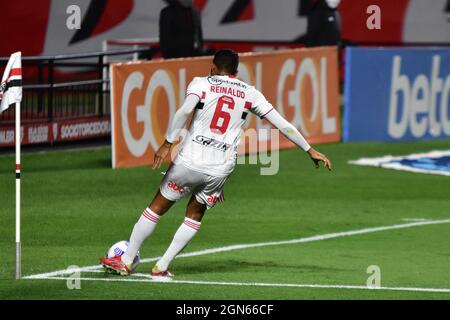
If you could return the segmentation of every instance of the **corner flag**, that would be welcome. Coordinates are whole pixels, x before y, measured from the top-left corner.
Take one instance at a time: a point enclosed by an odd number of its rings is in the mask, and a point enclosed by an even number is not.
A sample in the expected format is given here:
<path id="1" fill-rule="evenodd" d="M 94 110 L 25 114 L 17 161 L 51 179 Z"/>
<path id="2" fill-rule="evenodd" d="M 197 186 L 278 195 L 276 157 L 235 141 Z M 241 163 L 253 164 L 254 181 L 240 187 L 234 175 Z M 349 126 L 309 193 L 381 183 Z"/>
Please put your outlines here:
<path id="1" fill-rule="evenodd" d="M 16 103 L 20 103 L 22 98 L 22 80 L 21 57 L 21 52 L 17 52 L 12 54 L 8 62 L 1 81 L 0 94 L 0 113 L 6 110 L 12 104 Z"/>
<path id="2" fill-rule="evenodd" d="M 0 113 L 8 109 L 11 104 L 15 104 L 16 109 L 15 116 L 15 136 L 16 158 L 16 164 L 15 168 L 16 178 L 16 279 L 21 279 L 21 250 L 20 227 L 20 168 L 20 146 L 21 142 L 20 137 L 21 126 L 20 121 L 21 112 L 20 104 L 22 97 L 22 80 L 21 57 L 21 52 L 17 52 L 12 54 L 7 64 L 1 81 L 0 92 Z"/>

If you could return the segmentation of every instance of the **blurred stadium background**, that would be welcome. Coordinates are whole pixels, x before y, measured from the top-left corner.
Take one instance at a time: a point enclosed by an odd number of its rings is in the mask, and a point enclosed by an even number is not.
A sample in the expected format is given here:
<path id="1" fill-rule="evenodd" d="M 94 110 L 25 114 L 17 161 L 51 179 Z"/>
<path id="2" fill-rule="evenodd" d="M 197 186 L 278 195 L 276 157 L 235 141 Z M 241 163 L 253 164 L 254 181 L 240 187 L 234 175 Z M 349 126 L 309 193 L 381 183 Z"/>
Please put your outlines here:
<path id="1" fill-rule="evenodd" d="M 397 230 L 304 244 L 233 251 L 176 261 L 181 280 L 324 285 L 317 288 L 285 288 L 281 286 L 213 287 L 209 284 L 183 284 L 170 286 L 137 282 L 122 284 L 94 271 L 81 290 L 68 290 L 63 282 L 55 280 L 68 274 L 45 275 L 72 265 L 89 266 L 118 238 L 126 238 L 141 209 L 147 204 L 162 176 L 147 169 L 157 144 L 161 142 L 170 118 L 184 96 L 184 89 L 192 77 L 208 74 L 208 57 L 163 59 L 159 42 L 159 14 L 166 5 L 164 1 L 129 0 L 82 1 L 78 0 L 1 1 L 3 40 L 0 44 L 1 73 L 11 53 L 21 50 L 23 58 L 22 144 L 26 153 L 23 163 L 23 274 L 45 276 L 18 283 L 13 281 L 14 209 L 14 107 L 0 114 L 0 154 L 1 252 L 10 252 L 1 270 L 0 298 L 164 298 L 271 299 L 411 298 L 450 299 L 448 238 L 450 205 L 450 0 L 342 0 L 339 5 L 341 40 L 338 46 L 306 48 L 308 11 L 314 0 L 193 0 L 193 4 L 201 14 L 204 44 L 210 54 L 221 48 L 231 48 L 243 54 L 240 75 L 265 93 L 269 100 L 315 144 L 335 161 L 335 173 L 311 172 L 310 165 L 295 149 L 280 152 L 280 173 L 272 177 L 259 176 L 255 165 L 239 165 L 227 189 L 227 202 L 205 218 L 207 225 L 186 252 L 232 245 L 286 240 L 391 225 L 406 225 Z M 183 213 L 179 204 L 143 251 L 144 257 L 161 255 Z M 373 291 L 345 286 L 365 286 L 369 265 L 380 265 L 384 290 Z M 70 4 L 81 8 L 81 29 L 72 30 L 65 27 Z M 381 28 L 368 28 L 372 5 L 380 8 Z M 266 123 L 253 118 L 247 128 L 266 128 Z M 143 263 L 138 272 L 146 272 L 151 264 Z M 131 77 L 136 73 L 142 74 L 142 82 Z M 223 224 L 236 226 L 226 233 Z M 51 152 L 69 147 L 75 151 Z M 281 148 L 293 147 L 284 141 Z M 126 292 L 117 289 L 128 285 Z M 145 113 L 140 119 L 138 108 Z"/>

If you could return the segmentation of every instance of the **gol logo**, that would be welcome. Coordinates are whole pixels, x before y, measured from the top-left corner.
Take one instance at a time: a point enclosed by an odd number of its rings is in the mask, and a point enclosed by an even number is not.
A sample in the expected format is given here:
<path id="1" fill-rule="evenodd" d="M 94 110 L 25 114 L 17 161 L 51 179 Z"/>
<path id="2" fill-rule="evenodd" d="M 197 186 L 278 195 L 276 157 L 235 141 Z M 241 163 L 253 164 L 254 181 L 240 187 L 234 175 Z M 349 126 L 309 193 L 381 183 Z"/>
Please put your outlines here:
<path id="1" fill-rule="evenodd" d="M 286 59 L 282 65 L 279 74 L 277 84 L 277 106 L 281 114 L 284 115 L 287 108 L 283 105 L 283 97 L 287 95 L 289 104 L 293 107 L 294 114 L 291 122 L 296 128 L 301 128 L 303 133 L 308 137 L 318 133 L 330 134 L 336 132 L 336 118 L 328 115 L 327 84 L 333 79 L 327 79 L 327 58 L 323 57 L 319 59 L 308 58 L 302 59 L 298 66 L 296 59 Z M 287 92 L 288 86 L 288 78 L 293 78 L 293 88 Z M 306 112 L 309 108 L 310 112 Z"/>
<path id="2" fill-rule="evenodd" d="M 130 115 L 133 113 L 130 107 L 130 99 L 135 90 L 143 90 L 144 74 L 139 71 L 135 71 L 130 74 L 124 83 L 123 92 L 121 103 L 121 121 L 124 139 L 129 151 L 136 157 L 141 157 L 146 152 L 149 145 L 156 151 L 159 146 L 158 135 L 163 136 L 161 125 L 157 119 L 152 119 L 152 112 L 158 108 L 158 100 L 163 90 L 168 100 L 168 119 L 170 123 L 175 112 L 178 101 L 178 97 L 184 96 L 186 81 L 186 70 L 181 68 L 178 76 L 179 84 L 177 84 L 170 72 L 164 69 L 157 69 L 152 75 L 145 90 L 145 97 L 144 104 L 135 106 L 135 119 L 130 119 Z M 134 121 L 144 128 L 140 137 L 135 137 L 132 132 L 130 125 L 130 121 Z"/>

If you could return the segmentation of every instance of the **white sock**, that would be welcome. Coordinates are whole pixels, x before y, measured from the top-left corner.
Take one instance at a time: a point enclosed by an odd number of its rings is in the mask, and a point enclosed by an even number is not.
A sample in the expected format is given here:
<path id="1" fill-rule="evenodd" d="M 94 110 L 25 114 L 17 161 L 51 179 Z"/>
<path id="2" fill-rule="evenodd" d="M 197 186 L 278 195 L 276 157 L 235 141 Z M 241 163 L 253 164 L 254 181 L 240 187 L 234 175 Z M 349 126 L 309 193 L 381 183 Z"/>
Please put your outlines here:
<path id="1" fill-rule="evenodd" d="M 126 252 L 122 255 L 122 260 L 125 264 L 130 265 L 133 261 L 135 257 L 143 242 L 153 233 L 160 218 L 160 216 L 155 213 L 148 208 L 146 208 L 143 212 L 137 223 L 135 225 L 131 234 L 128 248 Z"/>
<path id="2" fill-rule="evenodd" d="M 175 234 L 171 244 L 163 256 L 156 264 L 156 265 L 160 271 L 167 271 L 168 267 L 175 257 L 183 250 L 196 234 L 200 227 L 201 223 L 186 217 L 183 223 L 179 228 Z"/>

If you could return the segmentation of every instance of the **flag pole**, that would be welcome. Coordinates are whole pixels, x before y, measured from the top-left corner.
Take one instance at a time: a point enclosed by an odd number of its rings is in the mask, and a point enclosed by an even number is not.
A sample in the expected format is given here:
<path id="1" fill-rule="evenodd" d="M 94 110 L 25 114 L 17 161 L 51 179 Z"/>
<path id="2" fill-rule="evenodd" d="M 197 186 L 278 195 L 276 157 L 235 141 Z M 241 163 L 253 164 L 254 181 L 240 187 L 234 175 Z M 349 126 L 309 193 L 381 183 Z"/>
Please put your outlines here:
<path id="1" fill-rule="evenodd" d="M 20 183 L 21 156 L 21 122 L 20 124 L 21 117 L 21 113 L 20 102 L 15 102 L 15 133 L 16 167 L 16 230 L 16 260 L 15 275 L 16 279 L 21 279 L 21 224 L 20 226 L 21 218 L 21 214 L 20 210 L 21 206 L 20 201 L 21 200 L 20 191 L 21 184 Z"/>
<path id="2" fill-rule="evenodd" d="M 0 92 L 0 113 L 6 110 L 13 104 L 15 104 L 15 140 L 16 162 L 15 170 L 16 174 L 16 249 L 15 272 L 15 278 L 20 280 L 21 276 L 21 211 L 21 190 L 20 180 L 21 164 L 21 110 L 20 103 L 22 99 L 22 78 L 21 55 L 20 51 L 12 54 L 9 59 L 1 79 Z"/>

